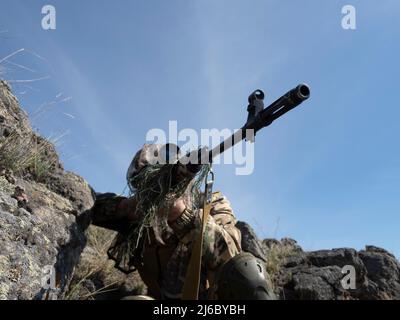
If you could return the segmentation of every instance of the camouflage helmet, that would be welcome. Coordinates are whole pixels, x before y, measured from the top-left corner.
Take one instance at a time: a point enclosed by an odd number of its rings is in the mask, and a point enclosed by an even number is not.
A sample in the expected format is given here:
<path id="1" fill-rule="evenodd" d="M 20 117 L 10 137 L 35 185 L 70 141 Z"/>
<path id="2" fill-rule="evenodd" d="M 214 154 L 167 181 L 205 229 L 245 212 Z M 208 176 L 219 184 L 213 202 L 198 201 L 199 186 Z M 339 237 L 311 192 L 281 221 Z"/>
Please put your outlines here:
<path id="1" fill-rule="evenodd" d="M 131 162 L 127 171 L 126 178 L 129 185 L 133 178 L 137 175 L 140 170 L 149 165 L 161 164 L 172 163 L 176 163 L 178 160 L 180 155 L 180 151 L 178 146 L 169 142 L 168 144 L 144 144 L 142 148 L 136 154 Z"/>

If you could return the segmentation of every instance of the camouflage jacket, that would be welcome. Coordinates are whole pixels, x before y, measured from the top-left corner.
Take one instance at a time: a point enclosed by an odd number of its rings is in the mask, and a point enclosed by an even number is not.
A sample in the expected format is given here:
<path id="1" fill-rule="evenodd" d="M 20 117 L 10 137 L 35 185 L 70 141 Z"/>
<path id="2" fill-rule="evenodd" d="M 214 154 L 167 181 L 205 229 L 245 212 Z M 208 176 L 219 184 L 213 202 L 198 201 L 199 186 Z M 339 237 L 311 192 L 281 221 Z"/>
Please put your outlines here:
<path id="1" fill-rule="evenodd" d="M 201 209 L 194 212 L 188 208 L 171 226 L 171 233 L 165 237 L 165 244 L 161 245 L 150 235 L 148 243 L 140 257 L 132 259 L 134 267 L 138 270 L 143 280 L 148 287 L 148 294 L 157 299 L 180 299 L 193 242 L 200 228 L 201 218 Z M 215 192 L 212 199 L 212 208 L 204 237 L 201 279 L 199 299 L 216 299 L 215 292 L 216 288 L 214 280 L 220 266 L 241 251 L 241 235 L 239 230 L 235 227 L 236 221 L 234 214 L 229 202 L 220 192 Z M 118 206 L 121 201 L 126 198 L 109 193 L 99 195 L 92 210 L 92 218 L 93 224 L 120 232 L 114 243 L 122 240 L 127 230 L 128 221 L 118 218 Z M 119 262 L 113 255 L 109 253 L 110 257 Z"/>

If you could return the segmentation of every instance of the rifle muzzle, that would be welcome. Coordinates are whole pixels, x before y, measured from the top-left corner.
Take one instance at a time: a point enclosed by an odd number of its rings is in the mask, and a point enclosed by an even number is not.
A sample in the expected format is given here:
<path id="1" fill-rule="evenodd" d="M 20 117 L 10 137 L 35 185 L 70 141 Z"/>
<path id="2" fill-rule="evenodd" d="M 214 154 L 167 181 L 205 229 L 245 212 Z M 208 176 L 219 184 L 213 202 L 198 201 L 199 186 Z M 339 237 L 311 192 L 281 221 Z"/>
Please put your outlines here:
<path id="1" fill-rule="evenodd" d="M 306 100 L 310 97 L 310 88 L 305 84 L 300 84 L 295 88 L 290 91 L 290 96 L 293 101 L 296 102 L 296 105 Z"/>

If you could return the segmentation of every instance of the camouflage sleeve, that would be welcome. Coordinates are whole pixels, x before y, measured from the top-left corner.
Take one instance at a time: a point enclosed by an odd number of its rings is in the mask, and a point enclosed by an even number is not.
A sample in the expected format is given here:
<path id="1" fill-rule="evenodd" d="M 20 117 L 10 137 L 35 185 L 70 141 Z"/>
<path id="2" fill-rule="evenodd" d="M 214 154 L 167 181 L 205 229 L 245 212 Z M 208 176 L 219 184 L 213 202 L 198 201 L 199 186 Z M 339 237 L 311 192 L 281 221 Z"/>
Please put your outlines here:
<path id="1" fill-rule="evenodd" d="M 219 192 L 213 194 L 213 200 L 212 204 L 211 215 L 209 219 L 204 237 L 204 262 L 207 263 L 208 268 L 215 271 L 218 267 L 231 258 L 241 252 L 241 232 L 235 227 L 236 219 L 229 201 Z"/>
<path id="2" fill-rule="evenodd" d="M 212 206 L 205 234 L 205 248 L 204 252 L 206 257 L 208 256 L 215 266 L 220 264 L 220 260 L 226 260 L 241 251 L 241 232 L 235 227 L 236 219 L 229 201 L 219 192 L 214 192 L 212 200 Z M 191 243 L 196 235 L 196 229 L 200 228 L 201 220 L 201 210 L 195 212 L 187 208 L 179 218 L 174 222 L 170 226 L 174 232 L 183 243 Z"/>
<path id="3" fill-rule="evenodd" d="M 214 280 L 216 273 L 221 265 L 228 260 L 241 252 L 240 242 L 241 238 L 240 232 L 235 226 L 236 220 L 228 200 L 219 193 L 213 193 L 212 209 L 208 220 L 204 236 L 202 264 L 202 271 L 200 287 L 200 296 L 206 298 L 208 294 L 214 299 L 214 289 L 210 290 L 207 294 L 207 287 L 213 288 Z M 177 248 L 170 259 L 164 272 L 163 282 L 164 294 L 168 293 L 169 297 L 178 297 L 182 290 L 186 276 L 187 265 L 190 260 L 192 246 L 197 236 L 200 229 L 201 223 L 202 210 L 191 210 L 188 208 L 184 212 L 171 227 L 180 240 Z"/>
<path id="4" fill-rule="evenodd" d="M 120 196 L 113 193 L 96 193 L 96 199 L 94 205 L 91 210 L 91 216 L 92 224 L 109 229 L 120 232 L 124 232 L 126 230 L 128 223 L 126 216 L 122 216 L 118 209 L 120 205 L 123 200 L 127 199 L 126 197 Z"/>

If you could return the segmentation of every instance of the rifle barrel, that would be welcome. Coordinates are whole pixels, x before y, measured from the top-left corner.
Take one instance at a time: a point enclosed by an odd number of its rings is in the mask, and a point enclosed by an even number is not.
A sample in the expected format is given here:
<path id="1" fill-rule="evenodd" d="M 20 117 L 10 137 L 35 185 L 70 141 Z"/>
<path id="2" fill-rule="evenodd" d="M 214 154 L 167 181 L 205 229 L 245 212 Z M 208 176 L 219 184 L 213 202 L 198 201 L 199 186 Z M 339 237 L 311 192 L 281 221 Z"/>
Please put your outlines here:
<path id="1" fill-rule="evenodd" d="M 232 136 L 228 138 L 220 144 L 209 151 L 209 160 L 221 154 L 239 142 L 246 138 L 246 130 L 254 130 L 253 138 L 259 130 L 270 125 L 274 121 L 284 114 L 298 106 L 310 97 L 310 88 L 305 84 L 301 84 L 288 92 L 259 113 L 254 120 L 246 124 L 240 129 L 235 132 Z M 264 95 L 262 95 L 260 99 L 263 99 Z"/>

